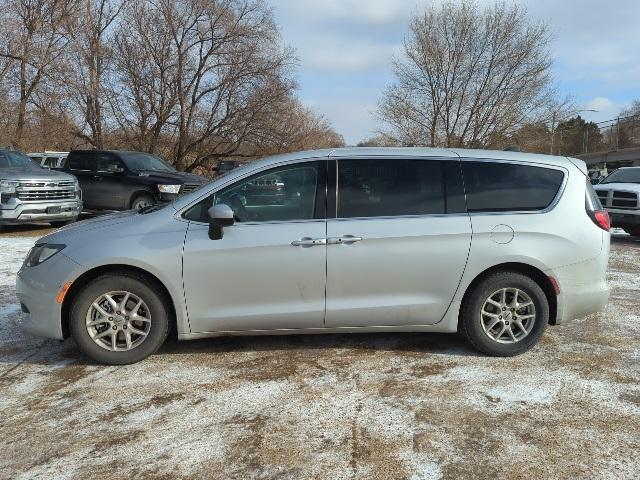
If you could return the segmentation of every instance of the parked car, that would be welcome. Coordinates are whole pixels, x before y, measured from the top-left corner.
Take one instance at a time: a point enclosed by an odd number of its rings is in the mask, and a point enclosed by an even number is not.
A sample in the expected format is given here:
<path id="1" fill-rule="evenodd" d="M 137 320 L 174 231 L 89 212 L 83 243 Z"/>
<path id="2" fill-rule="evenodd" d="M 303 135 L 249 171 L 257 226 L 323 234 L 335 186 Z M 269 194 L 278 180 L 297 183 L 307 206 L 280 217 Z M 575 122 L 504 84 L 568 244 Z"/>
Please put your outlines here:
<path id="1" fill-rule="evenodd" d="M 63 226 L 76 220 L 82 209 L 81 193 L 77 180 L 71 175 L 43 168 L 30 158 L 16 151 L 8 150 L 0 150 L 0 225 L 24 223 L 37 222 L 48 222 L 57 227 Z"/>
<path id="2" fill-rule="evenodd" d="M 59 169 L 63 167 L 66 160 L 69 152 L 46 151 L 44 152 L 40 152 L 28 153 L 27 155 L 42 166 L 47 167 L 53 169 Z"/>
<path id="3" fill-rule="evenodd" d="M 193 174 L 180 172 L 157 156 L 142 152 L 122 151 L 75 150 L 70 152 L 63 171 L 75 175 L 79 182 L 83 192 L 84 207 L 88 210 L 122 210 L 137 209 L 163 202 L 172 201 L 180 195 L 191 191 L 208 182 L 207 178 Z"/>
<path id="4" fill-rule="evenodd" d="M 610 295 L 605 279 L 609 250 L 609 220 L 588 180 L 585 163 L 577 159 L 497 151 L 426 149 L 349 148 L 275 156 L 237 169 L 209 184 L 170 203 L 86 221 L 43 237 L 30 252 L 17 277 L 17 292 L 25 315 L 18 320 L 26 331 L 53 338 L 73 336 L 80 349 L 94 360 L 108 364 L 124 364 L 139 361 L 159 349 L 173 326 L 181 340 L 227 335 L 358 332 L 461 332 L 477 349 L 491 355 L 512 356 L 534 347 L 549 323 L 558 324 L 603 309 Z M 253 204 L 241 194 L 245 186 L 273 177 L 283 178 L 286 202 L 275 189 L 272 202 Z"/>
<path id="5" fill-rule="evenodd" d="M 640 236 L 640 167 L 623 167 L 616 170 L 602 180 L 594 187 L 601 202 L 610 215 L 612 224 L 615 227 L 621 228 L 632 235 L 636 236 Z"/>

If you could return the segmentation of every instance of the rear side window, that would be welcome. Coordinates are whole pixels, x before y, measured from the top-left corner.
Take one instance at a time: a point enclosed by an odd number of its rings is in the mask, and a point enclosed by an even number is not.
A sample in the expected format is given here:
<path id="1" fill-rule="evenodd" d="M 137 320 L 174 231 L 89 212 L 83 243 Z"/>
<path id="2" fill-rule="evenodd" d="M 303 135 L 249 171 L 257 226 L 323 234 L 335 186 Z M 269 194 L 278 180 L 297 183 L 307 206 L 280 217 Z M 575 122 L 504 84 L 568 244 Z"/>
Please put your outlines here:
<path id="1" fill-rule="evenodd" d="M 72 170 L 89 170 L 93 171 L 97 170 L 97 158 L 93 152 L 75 152 L 69 155 L 68 160 L 69 168 Z"/>
<path id="2" fill-rule="evenodd" d="M 467 196 L 467 207 L 470 212 L 530 211 L 543 210 L 550 205 L 561 187 L 564 175 L 560 170 L 543 167 L 497 162 L 463 161 L 462 166 L 464 182 Z"/>
<path id="3" fill-rule="evenodd" d="M 445 186 L 445 169 L 443 161 L 428 160 L 394 159 L 381 160 L 375 159 L 346 159 L 338 161 L 338 203 L 337 214 L 338 218 L 441 214 L 446 213 Z"/>

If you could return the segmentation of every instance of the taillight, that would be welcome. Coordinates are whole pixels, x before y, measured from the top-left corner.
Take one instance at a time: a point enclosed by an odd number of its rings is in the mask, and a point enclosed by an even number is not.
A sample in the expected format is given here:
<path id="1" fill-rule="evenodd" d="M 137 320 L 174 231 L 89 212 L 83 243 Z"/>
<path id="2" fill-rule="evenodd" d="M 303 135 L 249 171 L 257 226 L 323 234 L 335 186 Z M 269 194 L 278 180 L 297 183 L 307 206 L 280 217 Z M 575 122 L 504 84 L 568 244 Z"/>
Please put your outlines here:
<path id="1" fill-rule="evenodd" d="M 610 231 L 611 225 L 610 216 L 606 210 L 598 210 L 592 211 L 587 212 L 592 220 L 597 226 L 606 231 Z"/>

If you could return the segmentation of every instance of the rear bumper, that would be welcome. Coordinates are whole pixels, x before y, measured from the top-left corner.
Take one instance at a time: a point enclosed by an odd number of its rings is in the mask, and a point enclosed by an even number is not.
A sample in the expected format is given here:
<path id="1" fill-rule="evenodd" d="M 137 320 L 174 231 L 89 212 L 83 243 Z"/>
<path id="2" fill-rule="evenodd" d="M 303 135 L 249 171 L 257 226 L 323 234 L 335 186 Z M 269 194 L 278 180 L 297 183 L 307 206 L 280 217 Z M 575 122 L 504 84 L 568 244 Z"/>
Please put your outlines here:
<path id="1" fill-rule="evenodd" d="M 605 281 L 579 286 L 567 286 L 561 287 L 561 295 L 558 296 L 558 314 L 556 320 L 556 324 L 562 324 L 571 320 L 604 310 L 608 302 L 610 294 L 610 290 Z"/>
<path id="2" fill-rule="evenodd" d="M 23 202 L 12 205 L 3 205 L 0 209 L 0 224 L 14 224 L 35 222 L 66 221 L 75 220 L 82 210 L 82 201 L 78 199 L 74 200 L 56 201 Z"/>

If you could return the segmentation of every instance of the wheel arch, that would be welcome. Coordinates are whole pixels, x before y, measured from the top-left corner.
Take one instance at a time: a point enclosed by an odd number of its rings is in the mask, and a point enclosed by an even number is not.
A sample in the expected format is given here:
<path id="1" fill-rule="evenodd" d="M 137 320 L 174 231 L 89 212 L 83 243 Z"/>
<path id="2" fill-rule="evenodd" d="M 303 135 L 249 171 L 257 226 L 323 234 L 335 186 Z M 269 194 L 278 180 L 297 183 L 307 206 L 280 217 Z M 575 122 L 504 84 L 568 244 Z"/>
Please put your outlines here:
<path id="1" fill-rule="evenodd" d="M 468 297 L 473 290 L 479 283 L 492 274 L 499 272 L 516 272 L 528 276 L 540 286 L 546 296 L 549 306 L 549 324 L 555 325 L 557 320 L 557 313 L 558 305 L 556 292 L 553 284 L 547 275 L 538 268 L 526 263 L 516 262 L 508 262 L 495 265 L 479 273 L 468 285 L 462 298 L 461 305 L 464 305 Z M 462 307 L 459 314 L 462 315 Z"/>
<path id="2" fill-rule="evenodd" d="M 170 324 L 171 333 L 174 334 L 177 330 L 177 315 L 176 306 L 173 298 L 169 291 L 164 284 L 159 278 L 148 271 L 142 268 L 124 264 L 109 264 L 95 267 L 84 272 L 73 281 L 64 298 L 61 308 L 61 322 L 63 337 L 67 339 L 70 335 L 69 323 L 71 307 L 78 294 L 88 283 L 102 275 L 110 273 L 126 273 L 141 276 L 153 283 L 160 289 L 168 304 L 168 313 Z"/>
<path id="3" fill-rule="evenodd" d="M 157 204 L 158 198 L 154 194 L 150 188 L 146 187 L 142 187 L 133 191 L 129 196 L 127 206 L 130 210 L 133 207 L 133 203 L 138 197 L 143 196 L 148 196 L 152 198 Z"/>

